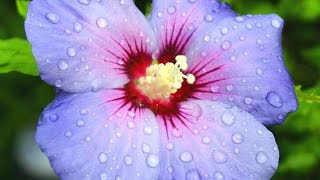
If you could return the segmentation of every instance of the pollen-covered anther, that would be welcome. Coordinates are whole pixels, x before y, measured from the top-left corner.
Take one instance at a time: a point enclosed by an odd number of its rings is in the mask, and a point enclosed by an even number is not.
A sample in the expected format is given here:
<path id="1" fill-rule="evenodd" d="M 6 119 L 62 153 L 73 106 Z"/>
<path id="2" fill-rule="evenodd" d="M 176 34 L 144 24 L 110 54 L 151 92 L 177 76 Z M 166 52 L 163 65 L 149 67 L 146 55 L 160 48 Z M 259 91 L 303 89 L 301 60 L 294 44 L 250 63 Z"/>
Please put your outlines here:
<path id="1" fill-rule="evenodd" d="M 184 79 L 190 84 L 193 84 L 196 80 L 194 74 L 189 74 L 185 75 L 182 71 L 186 70 L 188 68 L 187 59 L 185 55 L 179 55 L 175 57 L 176 63 L 169 62 L 165 64 L 154 64 L 150 66 L 146 69 L 146 76 L 139 78 L 136 82 L 137 87 L 142 91 L 142 93 L 151 99 L 169 99 L 170 95 L 176 93 L 182 86 Z"/>

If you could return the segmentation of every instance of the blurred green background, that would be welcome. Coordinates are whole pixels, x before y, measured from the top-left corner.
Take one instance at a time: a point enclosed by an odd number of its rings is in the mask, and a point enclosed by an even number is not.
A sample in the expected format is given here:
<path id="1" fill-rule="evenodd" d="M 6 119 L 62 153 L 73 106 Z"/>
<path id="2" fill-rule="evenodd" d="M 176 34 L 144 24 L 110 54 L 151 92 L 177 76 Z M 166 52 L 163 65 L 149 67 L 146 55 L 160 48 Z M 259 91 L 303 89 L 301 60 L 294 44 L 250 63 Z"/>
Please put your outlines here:
<path id="1" fill-rule="evenodd" d="M 320 110 L 319 97 L 315 96 L 320 94 L 320 16 L 320 0 L 224 0 L 232 5 L 233 9 L 240 14 L 257 14 L 278 13 L 285 21 L 285 26 L 283 34 L 283 44 L 286 63 L 296 85 L 301 85 L 304 93 L 299 91 L 300 106 L 297 112 L 289 115 L 284 125 L 270 128 L 274 133 L 280 149 L 280 161 L 278 170 L 272 179 L 320 179 L 320 123 L 319 114 Z M 38 118 L 42 110 L 54 98 L 54 90 L 43 82 L 38 76 L 26 75 L 16 72 L 0 73 L 0 179 L 23 179 L 27 180 L 36 179 L 55 179 L 45 159 L 34 158 L 41 155 L 32 141 L 32 134 L 37 123 Z M 24 20 L 22 16 L 18 14 L 15 0 L 0 0 L 0 41 L 16 37 L 25 38 L 24 28 L 23 24 Z M 137 0 L 136 4 L 145 13 L 149 12 L 151 0 Z M 22 49 L 28 50 L 28 46 L 21 45 Z M 2 60 L 0 60 L 0 67 L 4 65 Z M 319 103 L 315 102 L 317 98 Z"/>

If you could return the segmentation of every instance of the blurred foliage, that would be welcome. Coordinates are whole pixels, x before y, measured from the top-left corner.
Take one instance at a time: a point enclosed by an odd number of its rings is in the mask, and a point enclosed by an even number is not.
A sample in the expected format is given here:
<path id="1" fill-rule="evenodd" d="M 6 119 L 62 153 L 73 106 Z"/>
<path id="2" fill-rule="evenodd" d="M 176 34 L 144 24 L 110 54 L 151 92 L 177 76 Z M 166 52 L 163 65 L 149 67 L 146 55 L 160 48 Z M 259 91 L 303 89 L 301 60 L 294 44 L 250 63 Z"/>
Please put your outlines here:
<path id="1" fill-rule="evenodd" d="M 23 73 L 31 75 L 38 75 L 38 71 L 34 59 L 33 55 L 31 51 L 31 46 L 27 40 L 16 38 L 11 38 L 13 39 L 5 40 L 0 40 L 0 73 L 5 73 L 13 71 L 17 71 Z"/>
<path id="2" fill-rule="evenodd" d="M 285 25 L 283 35 L 283 44 L 286 63 L 296 85 L 296 91 L 300 105 L 297 112 L 289 115 L 284 125 L 270 128 L 274 133 L 278 143 L 280 151 L 280 161 L 278 170 L 273 179 L 320 179 L 320 143 L 319 139 L 320 135 L 320 121 L 319 117 L 320 105 L 315 102 L 320 102 L 320 40 L 319 36 L 320 28 L 320 0 L 301 0 L 297 1 L 289 0 L 261 0 L 257 1 L 249 0 L 223 0 L 230 4 L 237 13 L 242 14 L 266 14 L 275 13 L 281 16 L 285 21 Z M 41 81 L 39 77 L 25 75 L 15 72 L 4 74 L 0 74 L 1 90 L 0 88 L 0 135 L 1 139 L 0 144 L 0 179 L 36 179 L 27 174 L 18 165 L 15 159 L 13 148 L 14 140 L 18 133 L 27 127 L 35 127 L 39 116 L 42 110 L 54 96 L 53 89 Z M 1 0 L 0 13 L 0 67 L 5 66 L 8 71 L 14 70 L 33 75 L 37 73 L 31 53 L 30 46 L 25 41 L 23 18 L 25 17 L 28 0 Z M 136 5 L 146 14 L 151 10 L 151 0 L 135 0 Z M 14 62 L 18 62 L 29 68 L 24 69 L 19 66 L 16 68 L 10 64 Z"/>

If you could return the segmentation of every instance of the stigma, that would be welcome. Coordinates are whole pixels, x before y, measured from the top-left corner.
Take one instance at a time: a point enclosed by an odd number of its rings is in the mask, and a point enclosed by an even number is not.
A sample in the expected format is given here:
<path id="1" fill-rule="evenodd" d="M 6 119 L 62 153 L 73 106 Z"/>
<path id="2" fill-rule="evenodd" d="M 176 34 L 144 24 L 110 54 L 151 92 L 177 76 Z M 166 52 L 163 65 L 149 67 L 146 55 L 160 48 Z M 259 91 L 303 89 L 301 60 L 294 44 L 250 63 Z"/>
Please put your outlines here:
<path id="1" fill-rule="evenodd" d="M 143 77 L 141 77 L 135 82 L 138 89 L 146 96 L 151 99 L 159 99 L 168 100 L 170 97 L 170 95 L 175 93 L 181 88 L 184 81 L 186 80 L 188 84 L 193 84 L 197 78 L 192 74 L 186 74 L 182 73 L 188 68 L 187 60 L 186 56 L 182 55 L 175 56 L 176 63 L 169 62 L 165 64 L 162 63 L 158 64 L 154 64 L 150 66 L 146 69 L 146 75 Z"/>

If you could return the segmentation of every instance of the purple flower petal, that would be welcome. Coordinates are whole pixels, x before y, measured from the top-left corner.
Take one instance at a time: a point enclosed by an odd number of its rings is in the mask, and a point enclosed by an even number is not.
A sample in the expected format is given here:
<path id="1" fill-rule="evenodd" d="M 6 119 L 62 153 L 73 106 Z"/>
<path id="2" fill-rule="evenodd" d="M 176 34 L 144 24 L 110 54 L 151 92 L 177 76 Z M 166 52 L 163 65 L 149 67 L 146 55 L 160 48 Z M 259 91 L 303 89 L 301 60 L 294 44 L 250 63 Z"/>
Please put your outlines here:
<path id="1" fill-rule="evenodd" d="M 267 129 L 250 114 L 236 107 L 231 108 L 230 106 L 218 102 L 198 100 L 182 103 L 182 111 L 186 118 L 185 120 L 178 119 L 174 119 L 175 124 L 175 128 L 161 126 L 160 132 L 162 139 L 161 150 L 161 168 L 160 179 L 224 179 L 270 179 L 277 168 L 279 155 L 278 149 L 274 138 L 271 132 Z M 169 133 L 164 133 L 167 129 Z"/>
<path id="2" fill-rule="evenodd" d="M 118 91 L 100 90 L 102 91 L 79 94 L 69 94 L 61 91 L 56 98 L 44 111 L 40 119 L 36 134 L 36 141 L 49 159 L 52 167 L 58 176 L 63 179 L 115 179 L 119 178 L 126 179 L 155 179 L 159 176 L 160 168 L 159 146 L 160 146 L 159 128 L 155 117 L 151 111 L 147 110 L 136 112 L 128 110 L 131 106 L 125 106 L 119 109 L 120 104 L 115 101 L 109 101 L 110 97 L 114 97 L 118 95 Z"/>
<path id="3" fill-rule="evenodd" d="M 197 78 L 196 84 L 198 93 L 195 93 L 195 97 L 201 99 L 218 101 L 236 106 L 247 111 L 252 114 L 261 122 L 266 125 L 283 123 L 287 113 L 296 110 L 297 106 L 293 85 L 285 66 L 283 60 L 281 44 L 281 34 L 283 26 L 283 21 L 278 15 L 260 15 L 258 16 L 243 16 L 226 18 L 213 26 L 202 26 L 200 30 L 202 34 L 197 40 L 193 41 L 187 52 L 190 66 L 189 72 L 194 73 Z"/>
<path id="4" fill-rule="evenodd" d="M 125 62 L 135 58 L 135 56 L 141 56 L 150 54 L 155 44 L 155 38 L 153 32 L 144 16 L 135 6 L 132 0 L 110 1 L 103 0 L 99 1 L 81 0 L 57 0 L 53 1 L 45 0 L 34 0 L 29 4 L 28 16 L 25 24 L 27 36 L 33 47 L 33 51 L 37 61 L 42 78 L 48 83 L 66 91 L 73 92 L 83 92 L 91 89 L 96 90 L 104 88 L 117 87 L 126 83 L 128 79 L 126 72 Z"/>
<path id="5" fill-rule="evenodd" d="M 159 48 L 155 55 L 161 63 L 165 63 L 169 61 L 174 61 L 175 56 L 185 53 L 190 43 L 193 41 L 194 38 L 202 34 L 198 32 L 198 28 L 206 24 L 215 24 L 225 17 L 235 16 L 235 14 L 226 3 L 221 3 L 216 0 L 185 0 L 181 1 L 169 0 L 154 0 L 153 2 L 150 22 L 154 30 L 159 41 Z"/>

